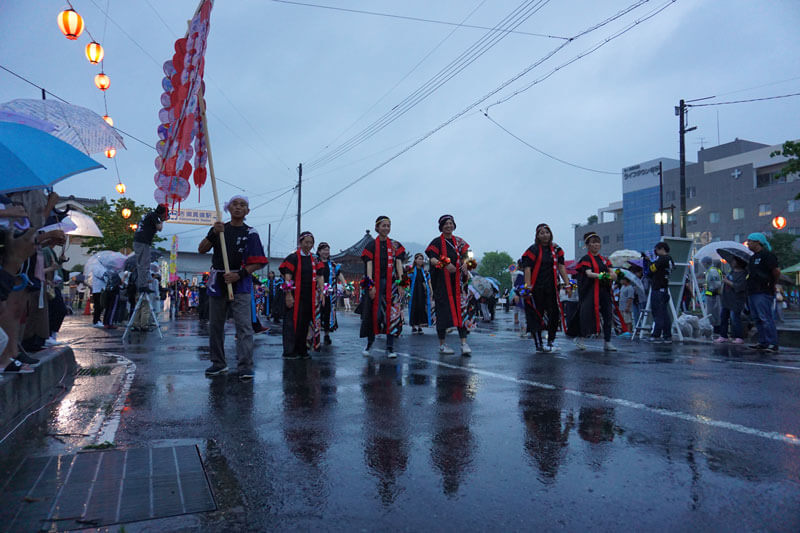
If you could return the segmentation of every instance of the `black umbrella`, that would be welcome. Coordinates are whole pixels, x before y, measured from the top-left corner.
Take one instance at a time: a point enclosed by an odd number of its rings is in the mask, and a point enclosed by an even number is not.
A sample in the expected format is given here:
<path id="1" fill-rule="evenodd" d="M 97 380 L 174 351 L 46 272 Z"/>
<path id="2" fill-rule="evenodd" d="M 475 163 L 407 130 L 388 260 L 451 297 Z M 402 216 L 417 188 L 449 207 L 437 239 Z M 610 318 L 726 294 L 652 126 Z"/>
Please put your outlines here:
<path id="1" fill-rule="evenodd" d="M 728 263 L 732 264 L 734 258 L 738 259 L 745 263 L 745 264 L 749 263 L 750 256 L 752 255 L 752 252 L 736 248 L 720 248 L 715 251 Z"/>

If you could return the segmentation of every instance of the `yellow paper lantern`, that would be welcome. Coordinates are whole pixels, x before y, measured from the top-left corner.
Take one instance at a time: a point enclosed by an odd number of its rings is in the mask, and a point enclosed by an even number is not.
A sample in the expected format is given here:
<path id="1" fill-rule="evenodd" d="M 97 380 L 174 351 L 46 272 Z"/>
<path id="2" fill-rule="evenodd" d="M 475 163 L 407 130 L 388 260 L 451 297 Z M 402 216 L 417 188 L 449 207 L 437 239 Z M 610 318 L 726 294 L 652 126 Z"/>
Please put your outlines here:
<path id="1" fill-rule="evenodd" d="M 104 54 L 104 49 L 98 42 L 93 41 L 86 45 L 85 52 L 87 58 L 91 64 L 97 64 L 103 60 Z"/>
<path id="2" fill-rule="evenodd" d="M 110 79 L 105 73 L 101 72 L 94 77 L 94 81 L 97 88 L 103 91 L 107 90 L 110 85 Z"/>
<path id="3" fill-rule="evenodd" d="M 126 186 L 122 183 L 120 181 L 115 187 L 115 188 L 119 194 L 124 195 L 124 194 L 126 190 Z"/>
<path id="4" fill-rule="evenodd" d="M 57 18 L 58 26 L 67 39 L 75 41 L 82 32 L 84 28 L 84 25 L 82 17 L 72 9 L 68 9 L 59 13 Z"/>

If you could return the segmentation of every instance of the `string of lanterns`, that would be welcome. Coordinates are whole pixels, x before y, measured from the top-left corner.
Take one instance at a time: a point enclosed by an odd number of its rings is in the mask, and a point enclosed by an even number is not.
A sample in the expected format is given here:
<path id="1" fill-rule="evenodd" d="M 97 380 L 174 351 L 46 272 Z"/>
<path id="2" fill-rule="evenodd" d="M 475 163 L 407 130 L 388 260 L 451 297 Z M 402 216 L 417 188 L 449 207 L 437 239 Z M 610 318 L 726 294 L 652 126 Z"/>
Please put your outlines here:
<path id="1" fill-rule="evenodd" d="M 104 104 L 106 113 L 102 118 L 109 126 L 113 127 L 114 121 L 108 114 L 106 95 L 106 91 L 110 86 L 111 82 L 110 78 L 104 71 L 103 61 L 105 56 L 105 51 L 101 44 L 97 42 L 85 26 L 83 17 L 75 11 L 71 3 L 67 0 L 69 7 L 59 13 L 57 19 L 58 27 L 68 40 L 77 40 L 85 29 L 91 40 L 85 47 L 85 54 L 88 61 L 93 65 L 99 64 L 101 71 L 94 76 L 94 85 L 103 92 Z M 124 195 L 126 187 L 119 178 L 119 170 L 114 160 L 117 171 L 118 184 L 114 187 L 120 195 Z M 107 158 L 113 159 L 117 152 L 114 147 L 110 147 L 104 151 Z"/>

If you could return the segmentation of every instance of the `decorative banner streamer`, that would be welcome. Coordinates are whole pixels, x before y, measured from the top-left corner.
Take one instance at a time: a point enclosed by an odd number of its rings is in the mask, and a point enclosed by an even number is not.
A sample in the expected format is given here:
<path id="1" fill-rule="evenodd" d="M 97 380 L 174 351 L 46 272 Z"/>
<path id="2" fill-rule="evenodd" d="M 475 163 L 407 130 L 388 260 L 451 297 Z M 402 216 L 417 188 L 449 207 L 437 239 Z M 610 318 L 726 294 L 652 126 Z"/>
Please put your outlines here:
<path id="1" fill-rule="evenodd" d="M 155 160 L 156 171 L 154 178 L 157 188 L 153 196 L 158 203 L 173 206 L 177 202 L 179 206 L 189 195 L 191 187 L 189 181 L 192 174 L 192 160 L 194 160 L 194 171 L 193 180 L 199 192 L 206 180 L 207 151 L 203 131 L 199 100 L 202 90 L 206 48 L 213 0 L 201 0 L 185 36 L 174 43 L 175 55 L 162 66 L 165 76 L 162 81 L 161 109 L 158 114 L 160 124 L 157 129 L 158 139 L 156 146 L 158 156 Z"/>

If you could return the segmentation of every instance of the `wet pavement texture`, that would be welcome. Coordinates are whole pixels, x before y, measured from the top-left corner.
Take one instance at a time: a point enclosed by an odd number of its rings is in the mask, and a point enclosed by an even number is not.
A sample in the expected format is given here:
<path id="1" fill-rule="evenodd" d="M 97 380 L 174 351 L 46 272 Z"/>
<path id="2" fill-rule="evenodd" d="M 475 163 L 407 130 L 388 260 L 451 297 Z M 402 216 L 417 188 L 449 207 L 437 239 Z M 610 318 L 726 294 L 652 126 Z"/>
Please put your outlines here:
<path id="1" fill-rule="evenodd" d="M 363 358 L 356 315 L 340 314 L 340 329 L 332 335 L 334 342 L 308 360 L 282 360 L 280 335 L 256 335 L 255 381 L 243 384 L 235 374 L 209 379 L 202 373 L 209 364 L 207 327 L 193 318 L 170 322 L 164 336 L 134 334 L 129 345 L 120 343 L 121 331 L 94 330 L 76 316 L 67 324 L 65 336 L 73 335 L 75 355 L 121 353 L 136 364 L 136 373 L 114 442 L 122 449 L 169 445 L 198 445 L 219 510 L 165 522 L 159 529 L 234 530 L 298 529 L 483 530 L 617 530 L 624 527 L 650 531 L 713 530 L 800 531 L 800 349 L 767 356 L 740 347 L 703 344 L 654 345 L 617 339 L 618 353 L 604 353 L 595 339 L 584 353 L 559 336 L 557 354 L 534 354 L 532 340 L 518 337 L 508 315 L 500 311 L 495 323 L 484 323 L 468 337 L 474 356 L 439 355 L 433 329 L 421 336 L 405 333 L 396 344 L 400 357 L 389 360 L 380 348 Z M 41 454 L 53 451 L 51 439 L 33 436 L 24 454 Z M 235 368 L 234 331 L 229 323 L 226 340 L 229 367 Z M 68 407 L 59 405 L 53 411 L 68 417 Z M 454 335 L 447 340 L 458 351 Z"/>

